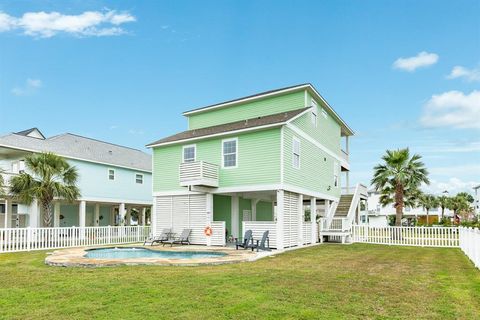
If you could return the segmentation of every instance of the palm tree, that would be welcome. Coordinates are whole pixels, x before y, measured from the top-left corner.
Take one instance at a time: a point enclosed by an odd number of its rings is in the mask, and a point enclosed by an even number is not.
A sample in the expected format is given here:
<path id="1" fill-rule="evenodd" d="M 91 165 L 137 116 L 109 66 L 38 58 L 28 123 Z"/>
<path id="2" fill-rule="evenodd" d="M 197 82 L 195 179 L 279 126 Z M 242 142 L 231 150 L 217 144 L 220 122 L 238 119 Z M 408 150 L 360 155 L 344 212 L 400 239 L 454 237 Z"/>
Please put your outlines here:
<path id="1" fill-rule="evenodd" d="M 439 206 L 439 202 L 437 198 L 433 195 L 429 194 L 425 195 L 421 195 L 419 203 L 425 208 L 426 212 L 427 220 L 427 226 L 429 223 L 429 213 L 430 209 L 435 208 L 436 208 Z"/>
<path id="2" fill-rule="evenodd" d="M 441 208 L 441 219 L 442 221 L 444 217 L 444 213 L 445 209 L 449 207 L 450 199 L 450 198 L 444 195 L 437 197 L 438 203 L 438 204 Z"/>
<path id="3" fill-rule="evenodd" d="M 468 212 L 470 210 L 471 206 L 469 200 L 465 195 L 467 193 L 460 193 L 455 196 L 451 198 L 450 199 L 449 207 L 454 213 L 454 217 L 456 217 L 462 211 Z"/>
<path id="4" fill-rule="evenodd" d="M 396 210 L 396 225 L 401 227 L 401 221 L 403 214 L 403 209 L 405 205 L 405 195 L 414 194 L 414 190 L 418 190 L 422 183 L 429 184 L 428 176 L 428 172 L 420 160 L 422 156 L 415 154 L 410 158 L 410 153 L 408 148 L 404 149 L 392 150 L 387 150 L 385 155 L 382 157 L 383 163 L 374 167 L 374 175 L 371 182 L 377 191 L 379 191 L 383 194 L 391 194 L 394 198 L 394 206 Z"/>
<path id="5" fill-rule="evenodd" d="M 71 166 L 65 159 L 52 153 L 31 154 L 25 158 L 26 170 L 32 174 L 24 172 L 14 177 L 10 180 L 10 191 L 12 195 L 20 201 L 29 204 L 36 200 L 40 203 L 44 211 L 44 225 L 49 228 L 52 223 L 52 203 L 55 198 L 61 198 L 70 201 L 74 201 L 81 195 L 76 183 L 78 176 L 76 168 Z"/>

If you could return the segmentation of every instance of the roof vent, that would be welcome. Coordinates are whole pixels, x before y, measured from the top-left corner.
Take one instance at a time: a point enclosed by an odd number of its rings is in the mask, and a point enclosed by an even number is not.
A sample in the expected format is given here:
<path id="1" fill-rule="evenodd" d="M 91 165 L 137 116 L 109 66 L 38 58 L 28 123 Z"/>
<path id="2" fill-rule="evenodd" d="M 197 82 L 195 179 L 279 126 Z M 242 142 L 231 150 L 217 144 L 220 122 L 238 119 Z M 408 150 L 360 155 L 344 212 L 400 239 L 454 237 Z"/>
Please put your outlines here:
<path id="1" fill-rule="evenodd" d="M 109 155 L 112 155 L 113 154 L 112 150 L 110 150 L 108 151 Z"/>

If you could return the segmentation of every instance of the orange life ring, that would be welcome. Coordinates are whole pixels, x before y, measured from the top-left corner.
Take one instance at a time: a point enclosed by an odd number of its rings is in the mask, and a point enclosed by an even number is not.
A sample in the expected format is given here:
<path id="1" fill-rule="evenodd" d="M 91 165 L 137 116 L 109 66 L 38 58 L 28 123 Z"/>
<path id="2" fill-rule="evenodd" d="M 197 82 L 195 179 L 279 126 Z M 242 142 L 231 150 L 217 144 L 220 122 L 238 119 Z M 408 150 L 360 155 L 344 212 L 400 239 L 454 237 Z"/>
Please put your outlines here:
<path id="1" fill-rule="evenodd" d="M 211 236 L 212 234 L 212 228 L 209 226 L 207 226 L 204 230 L 204 234 L 207 236 Z"/>

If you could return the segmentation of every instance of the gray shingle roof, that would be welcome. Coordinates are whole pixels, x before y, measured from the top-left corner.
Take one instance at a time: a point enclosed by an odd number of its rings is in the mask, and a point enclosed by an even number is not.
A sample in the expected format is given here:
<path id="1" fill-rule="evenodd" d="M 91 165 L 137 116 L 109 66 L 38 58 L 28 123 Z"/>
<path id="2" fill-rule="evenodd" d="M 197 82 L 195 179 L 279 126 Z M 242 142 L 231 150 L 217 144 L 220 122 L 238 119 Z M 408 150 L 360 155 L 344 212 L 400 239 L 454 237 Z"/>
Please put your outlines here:
<path id="1" fill-rule="evenodd" d="M 0 137 L 0 146 L 36 152 L 51 152 L 67 158 L 74 158 L 87 161 L 99 162 L 109 164 L 113 166 L 118 166 L 131 168 L 151 172 L 151 155 L 136 149 L 121 146 L 105 142 L 68 133 L 50 137 L 44 140 L 13 133 Z"/>
<path id="2" fill-rule="evenodd" d="M 180 141 L 188 139 L 199 138 L 215 134 L 228 133 L 228 132 L 274 124 L 281 124 L 293 118 L 309 108 L 302 108 L 286 112 L 244 120 L 234 122 L 225 124 L 192 130 L 185 131 L 159 140 L 148 144 L 147 147 L 151 147 L 158 144 Z"/>

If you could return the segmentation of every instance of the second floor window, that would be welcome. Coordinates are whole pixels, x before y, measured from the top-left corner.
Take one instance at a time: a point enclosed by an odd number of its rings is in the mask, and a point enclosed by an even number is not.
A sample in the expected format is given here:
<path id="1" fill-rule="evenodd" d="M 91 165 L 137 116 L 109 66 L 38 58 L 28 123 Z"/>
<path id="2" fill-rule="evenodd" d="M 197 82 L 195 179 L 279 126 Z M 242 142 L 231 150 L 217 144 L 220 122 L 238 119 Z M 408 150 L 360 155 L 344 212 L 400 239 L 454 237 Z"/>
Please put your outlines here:
<path id="1" fill-rule="evenodd" d="M 311 106 L 313 107 L 311 114 L 311 119 L 312 123 L 316 128 L 317 126 L 317 113 L 318 108 L 316 103 L 312 98 L 311 102 Z"/>
<path id="2" fill-rule="evenodd" d="M 229 168 L 238 166 L 237 165 L 237 144 L 238 142 L 236 138 L 234 139 L 223 140 L 222 145 L 222 163 L 224 168 Z"/>
<path id="3" fill-rule="evenodd" d="M 294 137 L 292 143 L 292 149 L 293 157 L 292 164 L 294 168 L 299 169 L 300 167 L 300 140 Z"/>
<path id="4" fill-rule="evenodd" d="M 196 158 L 196 147 L 195 145 L 192 145 L 188 146 L 184 146 L 183 149 L 183 162 L 194 162 Z"/>
<path id="5" fill-rule="evenodd" d="M 143 174 L 136 174 L 135 177 L 135 182 L 138 184 L 143 184 Z"/>
<path id="6" fill-rule="evenodd" d="M 115 170 L 111 169 L 109 169 L 108 172 L 108 179 L 113 181 L 114 179 L 115 181 Z"/>

